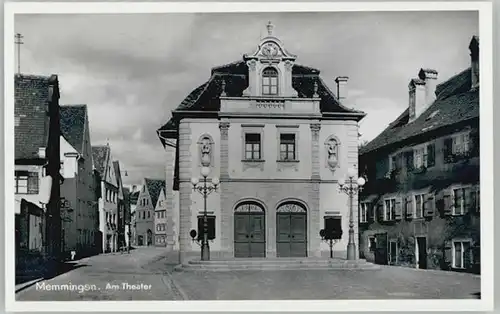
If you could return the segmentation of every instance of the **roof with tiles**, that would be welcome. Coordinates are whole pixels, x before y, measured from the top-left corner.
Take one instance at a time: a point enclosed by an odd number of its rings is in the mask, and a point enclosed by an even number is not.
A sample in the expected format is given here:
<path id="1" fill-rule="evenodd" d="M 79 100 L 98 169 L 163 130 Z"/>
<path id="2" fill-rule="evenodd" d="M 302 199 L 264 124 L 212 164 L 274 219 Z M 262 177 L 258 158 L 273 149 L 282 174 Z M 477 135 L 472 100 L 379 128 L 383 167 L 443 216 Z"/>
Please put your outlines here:
<path id="1" fill-rule="evenodd" d="M 225 91 L 228 97 L 243 97 L 243 92 L 248 86 L 248 67 L 245 61 L 241 60 L 217 67 L 211 69 L 211 75 L 208 81 L 194 89 L 181 103 L 176 110 L 188 112 L 191 111 L 209 111 L 216 112 L 220 110 L 220 94 L 222 90 L 222 78 L 225 82 Z M 340 103 L 337 98 L 321 78 L 319 70 L 309 67 L 295 64 L 292 69 L 292 86 L 297 92 L 299 98 L 311 98 L 314 94 L 314 85 L 316 81 L 318 85 L 317 92 L 320 98 L 320 111 L 323 113 L 329 112 L 344 113 L 356 113 L 363 114 L 363 112 L 347 108 Z M 172 117 L 168 122 L 159 129 L 158 132 L 168 131 L 176 133 L 178 126 L 178 119 Z"/>
<path id="2" fill-rule="evenodd" d="M 154 205 L 155 207 L 162 189 L 165 189 L 165 180 L 151 179 L 145 178 L 145 183 L 149 193 L 153 207 Z"/>
<path id="3" fill-rule="evenodd" d="M 109 158 L 110 149 L 109 145 L 101 145 L 99 146 L 92 146 L 92 152 L 94 167 L 101 175 L 102 176 L 104 176 L 104 172 L 106 168 L 108 158 Z"/>
<path id="4" fill-rule="evenodd" d="M 437 129 L 443 127 L 457 124 L 471 119 L 475 119 L 479 118 L 479 89 L 471 89 L 471 69 L 469 67 L 436 87 L 436 100 L 414 121 L 408 124 L 409 118 L 409 110 L 407 109 L 396 119 L 379 135 L 365 146 L 361 148 L 359 153 L 362 155 L 373 152 L 390 145 L 395 144 Z"/>
<path id="5" fill-rule="evenodd" d="M 15 105 L 14 109 L 15 119 L 15 159 L 34 159 L 38 158 L 39 148 L 45 148 L 47 145 L 49 129 L 49 118 L 47 114 L 49 95 L 50 77 L 19 74 L 14 77 L 15 85 Z"/>
<path id="6" fill-rule="evenodd" d="M 85 127 L 87 116 L 87 105 L 64 105 L 60 107 L 60 123 L 61 133 L 65 138 L 79 153 L 83 152 L 84 143 Z"/>

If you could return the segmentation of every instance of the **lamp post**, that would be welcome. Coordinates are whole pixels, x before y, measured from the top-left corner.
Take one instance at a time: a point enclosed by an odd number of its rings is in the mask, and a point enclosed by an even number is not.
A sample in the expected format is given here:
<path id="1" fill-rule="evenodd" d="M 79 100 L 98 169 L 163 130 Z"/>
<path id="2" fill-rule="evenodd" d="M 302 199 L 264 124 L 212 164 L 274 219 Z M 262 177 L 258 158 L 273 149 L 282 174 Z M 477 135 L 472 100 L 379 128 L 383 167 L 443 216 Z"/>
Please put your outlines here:
<path id="1" fill-rule="evenodd" d="M 356 260 L 356 248 L 354 236 L 353 196 L 360 191 L 365 183 L 365 179 L 361 177 L 357 178 L 356 170 L 351 168 L 348 171 L 346 179 L 341 178 L 338 182 L 340 190 L 345 193 L 349 196 L 349 235 L 347 249 L 347 260 Z"/>
<path id="2" fill-rule="evenodd" d="M 210 173 L 210 167 L 202 167 L 201 171 L 202 179 L 202 184 L 200 184 L 200 180 L 196 177 L 194 177 L 190 180 L 193 186 L 193 190 L 198 191 L 203 197 L 204 202 L 203 219 L 203 236 L 201 246 L 201 261 L 210 260 L 210 251 L 208 239 L 208 228 L 207 205 L 207 199 L 208 195 L 217 190 L 219 183 L 219 179 L 213 176 L 211 184 L 207 182 L 207 178 Z M 196 237 L 196 233 L 193 229 L 191 233 L 192 238 Z"/>

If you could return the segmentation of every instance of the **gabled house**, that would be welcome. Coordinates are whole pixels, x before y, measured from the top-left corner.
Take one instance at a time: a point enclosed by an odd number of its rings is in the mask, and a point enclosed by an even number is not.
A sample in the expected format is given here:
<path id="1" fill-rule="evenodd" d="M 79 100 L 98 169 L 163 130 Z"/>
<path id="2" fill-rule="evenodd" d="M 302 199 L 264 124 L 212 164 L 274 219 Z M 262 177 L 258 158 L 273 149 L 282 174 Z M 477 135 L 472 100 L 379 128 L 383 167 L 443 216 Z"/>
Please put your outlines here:
<path id="1" fill-rule="evenodd" d="M 118 195 L 119 191 L 117 177 L 113 163 L 110 146 L 108 145 L 96 146 L 92 146 L 94 169 L 99 173 L 100 179 L 100 197 L 98 202 L 99 210 L 99 228 L 102 239 L 101 248 L 101 252 L 116 252 L 118 249 Z"/>
<path id="2" fill-rule="evenodd" d="M 159 195 L 155 208 L 154 224 L 155 236 L 155 246 L 166 246 L 167 223 L 166 206 L 166 201 L 165 192 L 163 188 L 162 188 Z"/>
<path id="3" fill-rule="evenodd" d="M 149 179 L 145 178 L 141 189 L 138 198 L 135 213 L 136 245 L 141 246 L 149 246 L 153 245 L 154 237 L 154 224 L 155 206 L 159 198 L 161 191 L 165 189 L 165 180 Z"/>
<path id="4" fill-rule="evenodd" d="M 60 258 L 60 240 L 61 223 L 59 206 L 60 196 L 60 183 L 62 179 L 59 173 L 60 159 L 59 138 L 60 134 L 59 119 L 59 83 L 56 74 L 49 77 L 19 74 L 14 77 L 15 86 L 14 125 L 14 134 L 15 144 L 14 159 L 15 171 L 14 175 L 15 211 L 16 269 L 16 277 L 26 272 L 33 271 L 43 265 L 43 255 L 55 261 Z"/>
<path id="5" fill-rule="evenodd" d="M 70 251 L 75 251 L 78 257 L 99 253 L 95 240 L 98 233 L 98 205 L 95 194 L 95 183 L 93 169 L 92 152 L 87 105 L 65 105 L 60 107 L 60 119 L 61 135 L 60 139 L 61 161 L 61 174 L 65 180 L 61 186 L 62 246 L 62 250 L 66 257 L 70 256 Z"/>
<path id="6" fill-rule="evenodd" d="M 479 272 L 480 258 L 479 136 L 479 37 L 473 37 L 469 45 L 471 66 L 441 83 L 436 85 L 438 72 L 430 69 L 421 69 L 417 77 L 411 80 L 409 86 L 409 107 L 377 137 L 360 149 L 360 174 L 367 178 L 367 182 L 361 194 L 359 208 L 360 256 L 381 264 L 406 265 L 410 267 L 444 269 L 462 271 Z"/>

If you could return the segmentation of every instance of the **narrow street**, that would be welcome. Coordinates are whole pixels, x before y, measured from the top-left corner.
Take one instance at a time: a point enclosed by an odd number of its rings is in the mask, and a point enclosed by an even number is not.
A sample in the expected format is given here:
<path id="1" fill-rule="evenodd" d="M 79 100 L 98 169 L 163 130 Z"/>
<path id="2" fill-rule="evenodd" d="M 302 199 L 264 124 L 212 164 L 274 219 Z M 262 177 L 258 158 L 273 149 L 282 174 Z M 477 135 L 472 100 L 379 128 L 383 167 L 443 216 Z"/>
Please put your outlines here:
<path id="1" fill-rule="evenodd" d="M 165 248 L 147 247 L 142 247 L 133 250 L 129 253 L 114 253 L 98 255 L 80 260 L 76 262 L 73 269 L 52 279 L 42 281 L 16 294 L 16 300 L 23 301 L 67 301 L 72 300 L 77 301 L 100 300 L 177 300 L 183 298 L 172 286 L 167 272 L 169 268 Z M 72 291 L 62 288 L 66 285 L 74 285 L 78 287 Z M 86 285 L 87 291 L 77 291 L 82 286 L 84 290 Z"/>
<path id="2" fill-rule="evenodd" d="M 201 271 L 178 272 L 173 270 L 177 257 L 167 254 L 163 248 L 145 247 L 132 250 L 130 254 L 124 253 L 105 254 L 84 259 L 77 262 L 73 270 L 51 279 L 40 282 L 18 293 L 15 298 L 20 301 L 119 300 L 215 300 L 330 299 L 474 299 L 480 298 L 480 277 L 476 275 L 439 271 L 418 270 L 400 267 L 383 266 L 380 270 L 294 270 L 259 271 L 252 270 L 219 272 Z M 77 285 L 88 285 L 88 291 L 55 290 L 68 284 Z"/>

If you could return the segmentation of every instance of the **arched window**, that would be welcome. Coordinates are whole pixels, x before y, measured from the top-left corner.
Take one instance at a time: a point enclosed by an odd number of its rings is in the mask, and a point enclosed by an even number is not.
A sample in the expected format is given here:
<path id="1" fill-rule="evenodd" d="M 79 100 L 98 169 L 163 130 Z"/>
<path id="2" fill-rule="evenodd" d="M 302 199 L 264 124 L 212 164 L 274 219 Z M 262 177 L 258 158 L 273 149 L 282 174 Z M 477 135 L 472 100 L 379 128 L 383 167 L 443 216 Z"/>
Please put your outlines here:
<path id="1" fill-rule="evenodd" d="M 277 95 L 278 93 L 278 73 L 276 69 L 272 68 L 268 67 L 270 68 L 265 68 L 262 75 L 262 94 L 265 95 Z"/>

